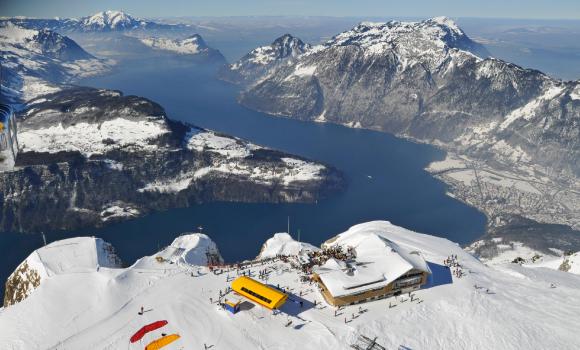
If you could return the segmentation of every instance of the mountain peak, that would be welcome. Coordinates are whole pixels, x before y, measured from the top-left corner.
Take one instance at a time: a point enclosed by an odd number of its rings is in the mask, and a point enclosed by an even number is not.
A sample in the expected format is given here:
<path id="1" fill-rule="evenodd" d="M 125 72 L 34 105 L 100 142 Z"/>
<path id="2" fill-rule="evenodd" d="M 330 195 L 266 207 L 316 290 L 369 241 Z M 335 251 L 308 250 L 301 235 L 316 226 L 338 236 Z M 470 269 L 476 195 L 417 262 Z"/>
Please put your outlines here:
<path id="1" fill-rule="evenodd" d="M 271 48 L 276 52 L 276 58 L 281 59 L 285 58 L 289 56 L 296 56 L 301 54 L 310 49 L 310 45 L 305 43 L 300 39 L 293 36 L 289 34 L 285 34 L 278 38 L 271 44 Z"/>
<path id="2" fill-rule="evenodd" d="M 112 30 L 129 29 L 142 25 L 143 21 L 135 18 L 128 14 L 122 11 L 112 10 L 99 12 L 91 16 L 81 18 L 81 22 L 87 30 L 88 29 Z"/>
<path id="3" fill-rule="evenodd" d="M 445 16 L 437 16 L 439 17 L 434 17 L 424 21 L 425 23 L 429 23 L 436 24 L 438 25 L 447 27 L 457 32 L 459 32 L 463 33 L 463 32 L 460 28 L 455 22 L 455 21 Z"/>
<path id="4" fill-rule="evenodd" d="M 402 54 L 416 56 L 424 52 L 443 52 L 452 48 L 467 51 L 479 56 L 485 57 L 489 55 L 482 46 L 471 40 L 459 26 L 452 20 L 446 17 L 437 17 L 417 22 L 405 22 L 393 20 L 385 23 L 375 22 L 362 22 L 350 30 L 340 33 L 324 44 L 325 47 L 355 45 L 367 50 L 371 53 L 382 53 L 386 50 L 396 51 Z"/>

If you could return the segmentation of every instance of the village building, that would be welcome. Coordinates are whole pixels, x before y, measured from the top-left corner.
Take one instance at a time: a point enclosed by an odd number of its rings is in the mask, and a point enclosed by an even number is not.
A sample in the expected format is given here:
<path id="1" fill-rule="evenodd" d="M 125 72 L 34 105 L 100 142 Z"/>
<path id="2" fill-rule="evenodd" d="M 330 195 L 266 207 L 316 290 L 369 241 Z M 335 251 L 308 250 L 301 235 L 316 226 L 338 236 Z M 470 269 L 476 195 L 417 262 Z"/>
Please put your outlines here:
<path id="1" fill-rule="evenodd" d="M 426 283 L 431 271 L 423 256 L 417 251 L 410 251 L 399 246 L 376 232 L 369 232 L 367 234 L 350 237 L 339 237 L 337 241 L 331 243 L 340 245 L 355 252 L 349 259 L 342 260 L 334 258 L 330 258 L 322 264 L 312 267 L 312 279 L 317 282 L 321 293 L 327 302 L 334 306 L 352 305 L 358 303 L 390 297 L 417 290 Z"/>

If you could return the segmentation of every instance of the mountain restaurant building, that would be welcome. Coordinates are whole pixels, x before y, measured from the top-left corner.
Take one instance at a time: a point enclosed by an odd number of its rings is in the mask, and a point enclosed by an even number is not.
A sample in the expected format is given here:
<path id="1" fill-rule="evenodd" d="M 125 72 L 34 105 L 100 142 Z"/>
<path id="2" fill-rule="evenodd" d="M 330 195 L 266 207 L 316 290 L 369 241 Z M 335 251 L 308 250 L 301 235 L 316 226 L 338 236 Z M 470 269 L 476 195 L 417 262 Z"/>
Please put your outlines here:
<path id="1" fill-rule="evenodd" d="M 356 252 L 356 258 L 347 261 L 343 261 L 332 258 L 328 260 L 322 265 L 313 267 L 312 279 L 318 283 L 321 294 L 330 305 L 336 306 L 351 305 L 363 302 L 391 297 L 416 290 L 426 283 L 431 271 L 423 256 L 417 251 L 409 251 L 378 234 L 374 233 L 360 237 L 354 242 L 350 242 L 349 246 L 354 247 Z"/>

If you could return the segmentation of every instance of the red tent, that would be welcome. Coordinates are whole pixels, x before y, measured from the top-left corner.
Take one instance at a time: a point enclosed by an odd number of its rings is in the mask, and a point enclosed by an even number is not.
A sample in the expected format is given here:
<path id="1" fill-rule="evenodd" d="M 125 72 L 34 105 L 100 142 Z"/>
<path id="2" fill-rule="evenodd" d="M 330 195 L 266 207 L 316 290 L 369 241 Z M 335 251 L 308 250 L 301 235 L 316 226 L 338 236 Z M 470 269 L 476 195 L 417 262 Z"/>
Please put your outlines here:
<path id="1" fill-rule="evenodd" d="M 143 338 L 143 336 L 147 333 L 160 328 L 168 324 L 169 323 L 165 320 L 161 320 L 144 326 L 133 335 L 130 339 L 131 343 L 134 343 L 138 341 Z"/>

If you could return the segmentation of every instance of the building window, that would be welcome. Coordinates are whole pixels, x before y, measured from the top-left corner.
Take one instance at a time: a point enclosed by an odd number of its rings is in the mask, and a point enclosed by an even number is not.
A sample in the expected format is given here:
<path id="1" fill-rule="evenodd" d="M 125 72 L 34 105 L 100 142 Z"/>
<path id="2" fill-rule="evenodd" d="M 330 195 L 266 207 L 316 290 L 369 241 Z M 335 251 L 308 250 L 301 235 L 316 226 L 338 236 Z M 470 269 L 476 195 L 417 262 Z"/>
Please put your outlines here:
<path id="1" fill-rule="evenodd" d="M 421 283 L 422 279 L 421 275 L 417 276 L 415 276 L 401 279 L 396 281 L 393 288 L 398 289 L 403 288 Z"/>
<path id="2" fill-rule="evenodd" d="M 265 303 L 270 304 L 271 302 L 271 300 L 256 293 L 250 290 L 245 287 L 242 287 L 241 290 L 259 299 L 260 300 L 264 301 Z"/>

